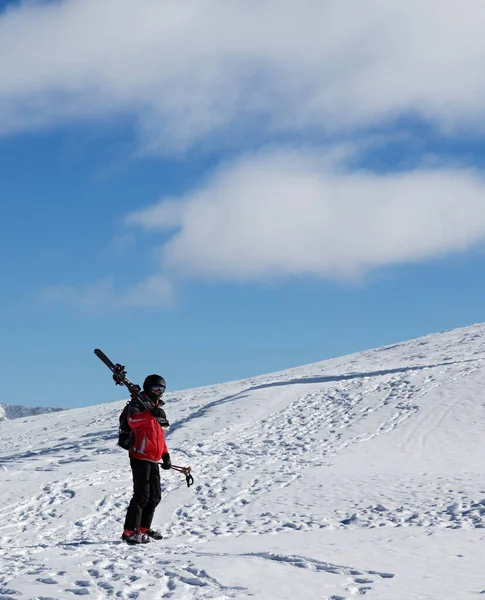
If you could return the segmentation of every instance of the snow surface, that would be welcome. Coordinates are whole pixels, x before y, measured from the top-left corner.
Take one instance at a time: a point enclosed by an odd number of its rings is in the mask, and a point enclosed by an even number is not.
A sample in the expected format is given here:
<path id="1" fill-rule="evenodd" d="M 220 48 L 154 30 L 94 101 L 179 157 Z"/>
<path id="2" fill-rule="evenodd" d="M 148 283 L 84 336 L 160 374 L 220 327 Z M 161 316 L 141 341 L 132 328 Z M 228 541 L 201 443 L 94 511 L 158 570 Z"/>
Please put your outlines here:
<path id="1" fill-rule="evenodd" d="M 173 463 L 192 466 L 196 484 L 188 489 L 181 474 L 163 471 L 163 498 L 153 522 L 166 538 L 142 547 L 127 547 L 119 538 L 132 487 L 127 454 L 115 445 L 117 421 L 123 402 L 0 422 L 0 600 L 63 600 L 76 597 L 135 599 L 255 599 L 342 600 L 364 595 L 375 600 L 461 600 L 484 597 L 485 494 L 484 389 L 485 325 L 479 325 L 256 378 L 167 395 L 167 412 L 172 424 L 167 436 Z"/>

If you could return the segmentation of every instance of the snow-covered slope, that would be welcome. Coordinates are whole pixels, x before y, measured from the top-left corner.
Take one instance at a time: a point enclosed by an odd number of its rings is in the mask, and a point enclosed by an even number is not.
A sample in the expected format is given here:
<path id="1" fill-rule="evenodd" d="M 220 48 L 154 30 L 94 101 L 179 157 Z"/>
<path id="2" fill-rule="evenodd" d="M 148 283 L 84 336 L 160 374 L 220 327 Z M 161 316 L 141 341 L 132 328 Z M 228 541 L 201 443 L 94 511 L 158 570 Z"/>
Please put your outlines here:
<path id="1" fill-rule="evenodd" d="M 376 600 L 460 600 L 483 597 L 485 588 L 481 551 L 485 543 L 485 432 L 484 391 L 485 325 L 480 325 L 256 378 L 167 395 L 167 412 L 172 424 L 167 439 L 174 463 L 192 466 L 196 484 L 189 490 L 180 474 L 163 472 L 163 498 L 153 523 L 164 532 L 165 540 L 142 547 L 129 547 L 118 541 L 132 484 L 126 453 L 115 446 L 117 418 L 123 402 L 54 413 L 0 423 L 0 600 L 89 598 L 186 599 L 226 599 L 230 598 L 343 600 L 365 595 Z"/>
<path id="2" fill-rule="evenodd" d="M 36 416 L 42 414 L 53 412 L 57 412 L 64 409 L 59 408 L 41 407 L 31 407 L 16 405 L 6 404 L 0 403 L 0 421 L 5 420 L 9 420 L 19 418 L 24 418 L 30 416 Z"/>

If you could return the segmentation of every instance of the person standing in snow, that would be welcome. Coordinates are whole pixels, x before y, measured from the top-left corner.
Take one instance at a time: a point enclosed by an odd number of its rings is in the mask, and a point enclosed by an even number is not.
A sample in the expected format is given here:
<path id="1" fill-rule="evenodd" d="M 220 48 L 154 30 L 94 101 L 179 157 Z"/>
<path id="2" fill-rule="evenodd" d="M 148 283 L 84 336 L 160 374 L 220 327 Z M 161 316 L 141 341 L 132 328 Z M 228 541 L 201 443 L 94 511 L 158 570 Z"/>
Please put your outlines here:
<path id="1" fill-rule="evenodd" d="M 128 409 L 128 424 L 132 432 L 132 443 L 129 451 L 130 461 L 133 477 L 133 495 L 127 510 L 122 537 L 129 545 L 149 542 L 151 537 L 157 540 L 163 538 L 158 531 L 151 529 L 152 522 L 155 510 L 161 499 L 160 465 L 163 470 L 169 470 L 172 466 L 169 452 L 165 441 L 164 428 L 170 426 L 162 407 L 164 403 L 162 399 L 166 386 L 164 378 L 159 375 L 154 374 L 146 377 L 143 386 L 143 396 L 145 407 L 135 395 L 132 396 Z"/>

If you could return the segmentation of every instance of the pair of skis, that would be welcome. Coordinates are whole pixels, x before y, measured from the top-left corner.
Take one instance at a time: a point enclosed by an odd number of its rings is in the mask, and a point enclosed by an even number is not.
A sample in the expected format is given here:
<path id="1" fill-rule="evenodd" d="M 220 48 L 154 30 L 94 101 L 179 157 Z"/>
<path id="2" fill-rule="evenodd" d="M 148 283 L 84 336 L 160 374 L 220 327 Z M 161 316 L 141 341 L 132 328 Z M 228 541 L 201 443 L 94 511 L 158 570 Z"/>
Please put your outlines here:
<path id="1" fill-rule="evenodd" d="M 150 412 L 150 406 L 148 406 L 141 390 L 140 386 L 131 382 L 127 377 L 126 370 L 124 366 L 118 363 L 114 364 L 100 349 L 95 349 L 94 352 L 97 357 L 112 371 L 114 380 L 116 385 L 122 385 L 126 386 L 131 395 L 136 397 L 142 405 Z M 190 487 L 194 482 L 193 476 L 191 474 L 191 467 L 183 467 L 175 465 L 172 465 L 171 469 L 184 474 L 186 478 L 187 486 Z"/>

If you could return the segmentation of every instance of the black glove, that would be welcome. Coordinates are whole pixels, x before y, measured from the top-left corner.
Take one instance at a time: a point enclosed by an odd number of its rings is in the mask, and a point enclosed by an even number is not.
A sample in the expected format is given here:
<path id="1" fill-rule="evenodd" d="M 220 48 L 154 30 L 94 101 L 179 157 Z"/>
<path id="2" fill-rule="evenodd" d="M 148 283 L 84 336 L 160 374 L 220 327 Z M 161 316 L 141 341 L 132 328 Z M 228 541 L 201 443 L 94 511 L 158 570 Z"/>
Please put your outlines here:
<path id="1" fill-rule="evenodd" d="M 155 406 L 150 409 L 150 413 L 156 418 L 161 417 L 161 416 L 166 417 L 165 412 L 160 407 L 156 406 Z"/>
<path id="2" fill-rule="evenodd" d="M 170 425 L 168 419 L 159 417 L 157 420 L 159 424 L 162 428 L 168 428 Z"/>
<path id="3" fill-rule="evenodd" d="M 150 412 L 156 418 L 161 427 L 169 427 L 169 422 L 167 418 L 164 410 L 160 407 L 153 407 Z"/>
<path id="4" fill-rule="evenodd" d="M 172 467 L 172 465 L 169 452 L 165 454 L 162 457 L 162 459 L 161 468 L 165 470 L 170 470 Z"/>

